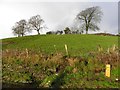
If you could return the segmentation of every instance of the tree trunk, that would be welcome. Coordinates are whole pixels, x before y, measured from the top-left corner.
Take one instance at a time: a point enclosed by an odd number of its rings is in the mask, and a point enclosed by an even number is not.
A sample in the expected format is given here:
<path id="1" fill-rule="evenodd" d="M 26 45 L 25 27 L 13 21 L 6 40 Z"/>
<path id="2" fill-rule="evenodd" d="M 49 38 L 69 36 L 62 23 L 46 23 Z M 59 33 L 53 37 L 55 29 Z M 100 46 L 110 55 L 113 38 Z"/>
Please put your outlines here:
<path id="1" fill-rule="evenodd" d="M 86 27 L 86 34 L 88 34 L 88 27 Z"/>
<path id="2" fill-rule="evenodd" d="M 40 35 L 39 29 L 38 31 L 37 29 L 38 35 Z"/>
<path id="3" fill-rule="evenodd" d="M 21 33 L 22 37 L 24 36 L 23 32 L 22 35 Z"/>
<path id="4" fill-rule="evenodd" d="M 85 16 L 85 20 L 86 28 L 86 34 L 88 34 L 88 26 L 89 28 L 88 22 Z"/>

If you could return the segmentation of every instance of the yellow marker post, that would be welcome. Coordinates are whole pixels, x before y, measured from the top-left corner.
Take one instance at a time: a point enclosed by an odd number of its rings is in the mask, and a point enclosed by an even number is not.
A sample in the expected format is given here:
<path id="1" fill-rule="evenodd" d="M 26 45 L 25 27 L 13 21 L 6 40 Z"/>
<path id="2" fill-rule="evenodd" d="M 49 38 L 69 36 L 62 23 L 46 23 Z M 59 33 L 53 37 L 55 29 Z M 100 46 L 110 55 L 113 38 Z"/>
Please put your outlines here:
<path id="1" fill-rule="evenodd" d="M 66 44 L 65 45 L 66 54 L 68 55 L 68 48 Z"/>
<path id="2" fill-rule="evenodd" d="M 106 67 L 105 75 L 106 77 L 110 77 L 110 64 L 107 64 Z"/>
<path id="3" fill-rule="evenodd" d="M 26 47 L 26 57 L 28 57 L 28 49 Z"/>

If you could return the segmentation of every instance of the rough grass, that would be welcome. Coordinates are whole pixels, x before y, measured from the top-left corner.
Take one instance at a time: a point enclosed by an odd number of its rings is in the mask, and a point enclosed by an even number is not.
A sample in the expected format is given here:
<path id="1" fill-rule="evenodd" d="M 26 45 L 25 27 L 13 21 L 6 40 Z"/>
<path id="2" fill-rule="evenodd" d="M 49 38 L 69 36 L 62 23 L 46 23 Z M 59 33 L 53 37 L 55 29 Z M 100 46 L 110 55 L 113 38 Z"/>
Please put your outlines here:
<path id="1" fill-rule="evenodd" d="M 71 56 L 67 56 L 62 53 L 50 54 L 46 54 L 39 52 L 28 50 L 26 51 L 25 49 L 24 51 L 20 50 L 4 50 L 3 53 L 3 58 L 2 56 L 3 63 L 2 67 L 3 71 L 3 76 L 2 74 L 3 80 L 3 84 L 4 82 L 6 86 L 6 83 L 13 84 L 12 86 L 16 87 L 16 84 L 19 84 L 17 87 L 22 87 L 20 84 L 26 84 L 31 87 L 35 87 L 39 88 L 43 87 L 43 88 L 47 87 L 58 88 L 109 88 L 118 88 L 118 81 L 116 81 L 116 78 L 118 78 L 118 66 L 117 68 L 118 62 L 118 52 L 117 47 L 114 51 L 110 51 L 110 52 L 105 51 L 95 52 L 91 54 L 89 54 L 89 57 L 83 56 L 77 56 L 75 57 Z M 108 64 L 110 59 L 111 71 L 111 77 L 109 78 L 105 77 L 105 66 L 107 62 Z M 3 85 L 3 87 L 5 87 L 4 84 Z"/>
<path id="2" fill-rule="evenodd" d="M 2 40 L 3 46 L 3 50 L 6 49 L 26 49 L 24 48 L 40 50 L 46 53 L 53 53 L 57 51 L 57 52 L 61 52 L 65 53 L 64 45 L 67 44 L 68 46 L 68 50 L 69 54 L 74 55 L 78 55 L 82 53 L 86 53 L 90 51 L 95 51 L 98 49 L 96 48 L 100 46 L 104 49 L 106 49 L 113 46 L 113 44 L 118 45 L 118 37 L 116 36 L 107 36 L 91 35 L 39 35 L 41 36 L 35 35 L 37 36 L 30 36 L 15 38 L 4 39 Z M 53 46 L 56 45 L 56 47 Z"/>
<path id="3" fill-rule="evenodd" d="M 118 63 L 119 58 L 118 37 L 114 36 L 108 36 L 88 35 L 42 35 L 38 36 L 28 36 L 24 37 L 14 38 L 3 39 L 2 58 L 2 68 L 3 72 L 2 76 L 3 82 L 3 87 L 32 87 L 43 88 L 47 87 L 58 88 L 108 88 L 118 88 L 118 85 L 120 80 L 116 80 L 120 74 L 118 70 L 120 70 L 120 67 L 118 67 L 119 61 Z M 111 66 L 111 78 L 105 77 L 105 65 L 109 63 Z M 66 44 L 68 45 L 68 49 L 69 55 L 66 55 L 65 52 L 64 45 Z M 53 46 L 56 45 L 56 47 Z"/>

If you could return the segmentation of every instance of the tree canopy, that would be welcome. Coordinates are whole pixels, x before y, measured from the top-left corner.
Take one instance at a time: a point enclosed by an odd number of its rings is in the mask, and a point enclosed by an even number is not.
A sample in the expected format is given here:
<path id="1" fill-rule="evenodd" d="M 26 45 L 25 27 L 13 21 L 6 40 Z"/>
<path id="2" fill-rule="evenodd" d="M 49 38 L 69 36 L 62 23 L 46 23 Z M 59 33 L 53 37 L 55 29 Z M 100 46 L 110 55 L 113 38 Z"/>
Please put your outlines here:
<path id="1" fill-rule="evenodd" d="M 81 29 L 86 31 L 86 34 L 88 34 L 88 30 L 94 30 L 92 31 L 100 30 L 100 29 L 97 24 L 100 23 L 101 19 L 101 18 L 103 14 L 100 8 L 101 7 L 96 6 L 95 7 L 91 7 L 84 10 L 77 14 L 76 18 L 79 22 L 81 25 L 80 24 Z"/>
<path id="2" fill-rule="evenodd" d="M 28 22 L 29 26 L 30 24 L 30 29 L 32 30 L 36 30 L 39 36 L 40 33 L 40 30 L 44 27 L 41 25 L 45 22 L 44 21 L 41 17 L 40 15 L 36 15 L 36 16 L 31 17 Z"/>
<path id="3" fill-rule="evenodd" d="M 25 32 L 30 32 L 30 31 L 27 27 L 27 21 L 24 19 L 20 20 L 20 21 L 15 23 L 15 26 L 12 27 L 13 33 L 14 35 L 23 36 L 27 33 Z"/>

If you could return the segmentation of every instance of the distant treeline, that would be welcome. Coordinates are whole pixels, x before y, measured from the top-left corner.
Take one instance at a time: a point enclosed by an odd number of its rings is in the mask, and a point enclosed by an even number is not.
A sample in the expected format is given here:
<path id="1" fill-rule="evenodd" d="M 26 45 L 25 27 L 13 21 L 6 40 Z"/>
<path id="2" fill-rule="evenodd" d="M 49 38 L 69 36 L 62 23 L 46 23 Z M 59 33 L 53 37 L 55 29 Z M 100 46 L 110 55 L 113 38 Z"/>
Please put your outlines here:
<path id="1" fill-rule="evenodd" d="M 59 31 L 61 30 L 53 31 L 46 32 L 46 34 L 55 34 L 59 35 L 64 34 L 82 34 L 83 32 L 84 31 L 76 30 L 71 30 L 69 29 L 71 28 L 67 27 L 62 31 L 63 30 Z"/>

